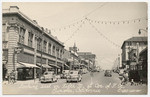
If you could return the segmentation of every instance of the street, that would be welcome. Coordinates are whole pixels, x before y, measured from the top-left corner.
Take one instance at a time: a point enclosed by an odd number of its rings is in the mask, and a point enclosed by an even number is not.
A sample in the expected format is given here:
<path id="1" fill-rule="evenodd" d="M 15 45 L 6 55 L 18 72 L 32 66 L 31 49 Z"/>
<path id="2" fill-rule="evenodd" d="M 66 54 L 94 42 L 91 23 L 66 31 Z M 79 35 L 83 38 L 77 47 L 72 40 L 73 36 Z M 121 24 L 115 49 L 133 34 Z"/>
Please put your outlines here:
<path id="1" fill-rule="evenodd" d="M 127 85 L 122 85 L 120 84 L 121 82 L 119 78 L 118 79 L 119 75 L 116 73 L 112 73 L 112 77 L 105 77 L 104 75 L 104 71 L 100 71 L 102 72 L 94 72 L 93 76 L 90 75 L 90 73 L 84 74 L 82 77 L 82 81 L 77 83 L 78 82 L 72 82 L 68 83 L 67 84 L 66 79 L 59 79 L 58 82 L 50 83 L 40 83 L 37 78 L 34 82 L 34 80 L 22 81 L 18 81 L 14 84 L 8 84 L 8 82 L 3 82 L 3 94 L 36 94 L 41 94 L 46 95 L 51 94 L 51 95 L 55 94 L 59 95 L 60 94 L 81 94 L 88 95 L 92 94 L 97 95 L 109 95 L 118 94 L 122 95 L 129 94 L 133 95 L 132 94 L 136 95 L 140 94 L 146 94 L 147 92 L 147 87 L 144 83 L 143 85 L 132 86 L 128 83 Z"/>

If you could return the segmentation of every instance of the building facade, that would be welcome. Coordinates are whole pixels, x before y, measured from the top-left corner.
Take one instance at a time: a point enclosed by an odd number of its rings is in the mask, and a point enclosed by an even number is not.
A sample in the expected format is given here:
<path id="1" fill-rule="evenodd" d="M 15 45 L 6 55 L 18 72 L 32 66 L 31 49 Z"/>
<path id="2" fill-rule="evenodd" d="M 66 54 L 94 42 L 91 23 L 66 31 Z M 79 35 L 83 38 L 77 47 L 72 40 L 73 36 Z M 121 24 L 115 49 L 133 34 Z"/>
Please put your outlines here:
<path id="1" fill-rule="evenodd" d="M 3 61 L 7 62 L 6 63 L 5 66 L 7 70 L 7 74 L 8 73 L 12 72 L 12 70 L 18 70 L 18 65 L 19 67 L 19 68 L 23 67 L 28 67 L 28 69 L 33 68 L 33 72 L 31 69 L 32 74 L 33 73 L 34 73 L 34 77 L 36 76 L 34 72 L 37 72 L 36 69 L 34 71 L 34 67 L 35 68 L 39 68 L 43 70 L 49 68 L 50 68 L 54 69 L 56 73 L 60 73 L 63 68 L 64 63 L 62 59 L 63 57 L 64 50 L 64 46 L 62 42 L 57 39 L 57 37 L 55 37 L 51 34 L 50 30 L 44 28 L 39 26 L 37 22 L 34 20 L 32 20 L 21 12 L 20 12 L 18 7 L 16 6 L 10 6 L 10 8 L 8 9 L 4 9 L 3 11 L 2 22 L 2 37 L 3 57 Z"/>
<path id="2" fill-rule="evenodd" d="M 130 65 L 128 64 L 129 58 L 129 51 L 131 51 L 133 49 L 137 49 L 138 47 L 138 51 L 136 51 L 136 54 L 140 54 L 138 53 L 140 52 L 145 48 L 147 47 L 147 37 L 133 37 L 129 39 L 124 41 L 124 42 L 121 48 L 122 50 L 122 67 L 124 67 L 125 69 L 126 65 Z"/>
<path id="3" fill-rule="evenodd" d="M 79 57 L 82 59 L 86 60 L 86 61 L 88 64 L 88 66 L 87 66 L 89 70 L 95 67 L 95 61 L 96 55 L 91 53 L 92 52 L 78 52 Z"/>

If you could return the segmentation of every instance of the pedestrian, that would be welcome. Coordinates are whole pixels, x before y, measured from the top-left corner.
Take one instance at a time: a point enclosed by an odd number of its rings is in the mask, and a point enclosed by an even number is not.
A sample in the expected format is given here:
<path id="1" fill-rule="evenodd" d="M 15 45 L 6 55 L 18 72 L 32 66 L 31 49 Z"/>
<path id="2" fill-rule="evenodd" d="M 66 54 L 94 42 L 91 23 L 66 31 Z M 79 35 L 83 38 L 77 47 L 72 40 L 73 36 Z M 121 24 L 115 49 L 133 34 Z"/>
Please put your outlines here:
<path id="1" fill-rule="evenodd" d="M 128 76 L 129 78 L 128 73 L 126 70 L 124 74 L 125 82 L 127 84 L 129 80 Z"/>
<path id="2" fill-rule="evenodd" d="M 13 69 L 12 71 L 9 75 L 9 83 L 13 83 L 14 85 L 15 81 L 15 71 Z"/>
<path id="3" fill-rule="evenodd" d="M 125 71 L 124 71 L 122 76 L 122 80 L 121 84 L 123 85 L 127 84 L 128 80 L 128 73 Z"/>
<path id="4" fill-rule="evenodd" d="M 134 79 L 131 79 L 131 85 L 134 85 Z"/>

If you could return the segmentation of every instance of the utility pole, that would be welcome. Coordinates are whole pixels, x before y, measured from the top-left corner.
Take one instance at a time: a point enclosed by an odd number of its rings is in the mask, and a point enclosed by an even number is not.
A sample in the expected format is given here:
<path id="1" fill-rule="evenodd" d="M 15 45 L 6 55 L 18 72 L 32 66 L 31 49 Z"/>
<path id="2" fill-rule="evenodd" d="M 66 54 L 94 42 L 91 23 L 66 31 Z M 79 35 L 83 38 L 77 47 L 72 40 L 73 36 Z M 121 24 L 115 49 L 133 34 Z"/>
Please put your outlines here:
<path id="1" fill-rule="evenodd" d="M 39 78 L 39 80 L 42 75 L 43 70 L 42 63 L 43 51 L 43 40 L 44 28 L 42 28 L 42 34 L 39 38 L 38 36 L 39 41 L 41 37 L 41 42 L 40 40 L 41 44 L 40 42 L 41 46 L 41 61 L 40 59 L 41 66 L 41 70 Z"/>
<path id="2" fill-rule="evenodd" d="M 139 43 L 135 44 L 137 45 L 137 58 L 136 61 L 138 65 L 139 53 Z"/>

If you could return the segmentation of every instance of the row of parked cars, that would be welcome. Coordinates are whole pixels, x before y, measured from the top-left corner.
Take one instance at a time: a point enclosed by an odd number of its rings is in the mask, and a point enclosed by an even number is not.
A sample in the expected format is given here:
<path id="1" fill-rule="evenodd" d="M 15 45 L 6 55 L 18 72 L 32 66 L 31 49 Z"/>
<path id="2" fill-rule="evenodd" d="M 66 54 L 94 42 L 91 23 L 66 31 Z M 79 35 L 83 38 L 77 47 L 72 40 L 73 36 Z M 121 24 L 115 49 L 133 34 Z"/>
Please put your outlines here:
<path id="1" fill-rule="evenodd" d="M 76 81 L 77 82 L 81 82 L 82 78 L 82 74 L 84 73 L 86 73 L 80 70 L 63 70 L 62 75 L 61 73 L 60 78 L 66 79 L 66 82 Z M 41 77 L 40 79 L 41 83 L 44 82 L 57 82 L 58 78 L 59 77 L 55 74 L 53 73 L 55 72 L 50 71 L 46 71 Z"/>

